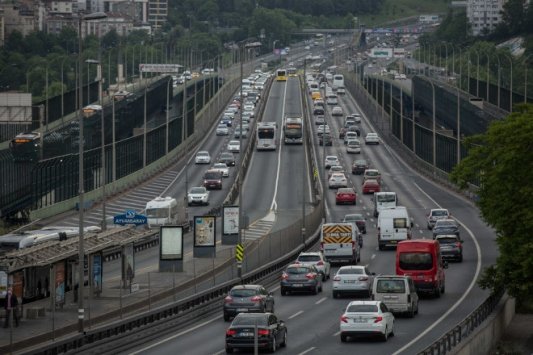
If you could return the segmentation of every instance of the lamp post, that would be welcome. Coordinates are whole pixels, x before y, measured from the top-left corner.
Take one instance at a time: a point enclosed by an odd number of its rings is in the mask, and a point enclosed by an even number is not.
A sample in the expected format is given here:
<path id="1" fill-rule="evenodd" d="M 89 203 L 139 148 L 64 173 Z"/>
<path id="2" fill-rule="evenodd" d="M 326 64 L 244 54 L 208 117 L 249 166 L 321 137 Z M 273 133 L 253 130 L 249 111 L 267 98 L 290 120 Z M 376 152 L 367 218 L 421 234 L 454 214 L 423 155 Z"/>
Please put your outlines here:
<path id="1" fill-rule="evenodd" d="M 82 52 L 82 21 L 88 21 L 102 19 L 107 17 L 106 13 L 98 12 L 83 16 L 79 13 L 78 22 L 78 60 L 79 100 L 78 104 L 79 114 L 79 168 L 78 172 L 79 176 L 79 201 L 78 205 L 79 215 L 79 232 L 78 279 L 78 331 L 84 333 L 84 307 L 83 303 L 84 293 L 84 261 L 85 257 L 84 242 L 84 229 L 83 227 L 84 219 L 84 136 L 83 104 L 82 103 L 82 77 L 81 72 L 83 63 Z"/>

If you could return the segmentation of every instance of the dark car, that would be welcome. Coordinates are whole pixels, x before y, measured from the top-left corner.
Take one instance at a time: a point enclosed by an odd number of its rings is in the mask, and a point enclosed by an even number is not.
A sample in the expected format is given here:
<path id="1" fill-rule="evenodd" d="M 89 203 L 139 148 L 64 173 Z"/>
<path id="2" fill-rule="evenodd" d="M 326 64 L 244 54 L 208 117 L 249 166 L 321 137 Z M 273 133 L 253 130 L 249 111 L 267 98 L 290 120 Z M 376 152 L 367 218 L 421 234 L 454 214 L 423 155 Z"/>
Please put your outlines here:
<path id="1" fill-rule="evenodd" d="M 462 245 L 463 241 L 456 235 L 452 234 L 453 235 L 438 235 L 435 239 L 439 242 L 441 254 L 442 258 L 448 260 L 454 260 L 462 263 L 463 257 L 463 249 Z"/>
<path id="2" fill-rule="evenodd" d="M 324 108 L 320 107 L 315 107 L 313 110 L 313 115 L 324 115 L 325 113 L 325 112 Z"/>
<path id="3" fill-rule="evenodd" d="M 280 320 L 272 313 L 240 313 L 235 318 L 229 327 L 226 331 L 226 343 L 225 347 L 226 353 L 232 353 L 234 349 L 253 349 L 255 340 L 255 328 L 257 328 L 257 343 L 259 349 L 267 349 L 272 352 L 276 351 L 278 346 L 285 347 L 287 343 L 287 328 L 284 322 Z"/>
<path id="4" fill-rule="evenodd" d="M 339 139 L 344 139 L 346 133 L 348 129 L 347 127 L 342 127 L 339 132 Z"/>
<path id="5" fill-rule="evenodd" d="M 220 123 L 226 124 L 228 127 L 232 126 L 232 118 L 230 116 L 226 116 L 226 115 L 221 118 Z"/>
<path id="6" fill-rule="evenodd" d="M 434 240 L 437 235 L 455 235 L 459 237 L 460 233 L 459 230 L 459 226 L 457 222 L 455 220 L 451 219 L 440 219 L 442 220 L 437 220 L 433 228 L 433 236 Z"/>
<path id="7" fill-rule="evenodd" d="M 235 316 L 240 313 L 254 312 L 258 312 L 262 313 L 267 312 L 274 312 L 274 298 L 271 292 L 268 292 L 262 285 L 237 285 L 232 288 L 227 296 L 224 300 L 223 315 L 225 321 L 229 321 L 230 317 Z"/>
<path id="8" fill-rule="evenodd" d="M 312 265 L 290 264 L 282 274 L 280 288 L 282 297 L 286 295 L 290 292 L 296 292 L 309 291 L 315 294 L 322 291 L 322 278 L 316 267 Z"/>
<path id="9" fill-rule="evenodd" d="M 367 161 L 363 159 L 357 159 L 359 160 L 355 160 L 352 165 L 352 174 L 359 175 L 363 174 L 365 170 L 369 168 L 369 165 Z"/>
<path id="10" fill-rule="evenodd" d="M 224 152 L 222 154 L 221 152 L 219 159 L 217 160 L 221 163 L 225 163 L 228 166 L 235 166 L 235 158 L 232 152 Z"/>
<path id="11" fill-rule="evenodd" d="M 324 143 L 325 140 L 325 146 L 332 146 L 332 139 L 330 134 L 326 134 L 324 135 L 320 135 L 319 138 L 319 144 L 321 147 Z M 325 137 L 325 138 L 322 137 L 326 136 Z"/>
<path id="12" fill-rule="evenodd" d="M 361 214 L 347 214 L 342 221 L 342 222 L 347 223 L 355 223 L 361 233 L 366 234 L 366 221 L 365 217 Z"/>
<path id="13" fill-rule="evenodd" d="M 359 127 L 360 126 L 353 125 L 347 128 L 347 132 L 356 132 L 359 137 L 361 136 L 361 131 Z"/>
<path id="14" fill-rule="evenodd" d="M 212 189 L 222 189 L 222 184 L 223 176 L 221 170 L 210 169 L 205 172 L 204 177 L 203 184 L 205 188 L 209 190 Z"/>

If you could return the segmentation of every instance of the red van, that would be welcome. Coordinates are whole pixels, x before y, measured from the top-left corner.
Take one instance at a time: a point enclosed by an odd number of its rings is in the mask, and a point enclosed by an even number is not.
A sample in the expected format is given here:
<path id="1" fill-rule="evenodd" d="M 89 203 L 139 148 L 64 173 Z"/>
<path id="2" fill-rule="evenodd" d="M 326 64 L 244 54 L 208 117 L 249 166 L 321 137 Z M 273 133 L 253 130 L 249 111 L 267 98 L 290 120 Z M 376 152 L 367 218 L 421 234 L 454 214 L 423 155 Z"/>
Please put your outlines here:
<path id="1" fill-rule="evenodd" d="M 407 240 L 397 243 L 396 260 L 396 275 L 408 275 L 413 279 L 417 292 L 425 292 L 432 293 L 438 298 L 441 294 L 445 292 L 445 270 L 448 266 L 447 262 L 442 260 L 440 250 L 439 243 L 435 240 Z"/>

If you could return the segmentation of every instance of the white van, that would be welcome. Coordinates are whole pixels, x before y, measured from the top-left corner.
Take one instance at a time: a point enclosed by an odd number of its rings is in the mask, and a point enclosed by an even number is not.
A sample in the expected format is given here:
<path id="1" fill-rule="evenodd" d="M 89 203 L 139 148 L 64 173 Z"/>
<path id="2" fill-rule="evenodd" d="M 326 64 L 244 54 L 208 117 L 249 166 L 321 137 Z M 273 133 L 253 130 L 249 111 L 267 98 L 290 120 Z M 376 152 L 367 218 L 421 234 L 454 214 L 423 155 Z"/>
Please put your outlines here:
<path id="1" fill-rule="evenodd" d="M 378 217 L 380 212 L 385 209 L 397 207 L 397 196 L 395 192 L 375 192 L 373 197 L 374 207 L 374 217 Z"/>
<path id="2" fill-rule="evenodd" d="M 383 250 L 387 246 L 396 246 L 398 242 L 411 239 L 411 229 L 413 224 L 410 218 L 406 207 L 402 206 L 395 206 L 397 207 L 382 210 L 379 215 L 377 224 L 378 232 L 378 238 L 379 250 Z"/>
<path id="3" fill-rule="evenodd" d="M 410 276 L 386 275 L 375 276 L 372 288 L 372 300 L 381 301 L 394 313 L 404 313 L 412 318 L 416 314 L 418 314 L 418 304 L 419 300 L 413 280 Z"/>
<path id="4" fill-rule="evenodd" d="M 341 74 L 336 74 L 333 76 L 333 80 L 332 85 L 333 90 L 337 90 L 337 88 L 342 87 L 344 87 L 344 76 Z"/>
<path id="5" fill-rule="evenodd" d="M 178 203 L 176 199 L 171 197 L 157 197 L 146 204 L 146 214 L 148 221 L 148 227 L 157 226 L 171 224 L 176 224 L 178 221 Z"/>
<path id="6" fill-rule="evenodd" d="M 326 223 L 321 226 L 321 232 L 320 249 L 323 253 L 325 258 L 331 263 L 347 263 L 352 265 L 356 264 L 361 260 L 359 239 L 360 233 L 355 223 Z"/>
<path id="7" fill-rule="evenodd" d="M 319 91 L 319 86 L 318 82 L 314 81 L 310 82 L 309 83 L 309 93 L 313 92 L 314 91 Z"/>

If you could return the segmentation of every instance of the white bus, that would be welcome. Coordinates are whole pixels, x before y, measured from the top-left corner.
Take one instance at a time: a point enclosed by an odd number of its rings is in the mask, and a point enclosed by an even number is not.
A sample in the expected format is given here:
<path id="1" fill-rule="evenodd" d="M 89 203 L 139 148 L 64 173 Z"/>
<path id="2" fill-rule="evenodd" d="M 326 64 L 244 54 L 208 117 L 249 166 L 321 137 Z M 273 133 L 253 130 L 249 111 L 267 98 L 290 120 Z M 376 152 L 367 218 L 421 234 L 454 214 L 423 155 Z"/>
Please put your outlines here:
<path id="1" fill-rule="evenodd" d="M 259 122 L 257 125 L 257 129 L 256 133 L 257 137 L 256 148 L 258 150 L 276 150 L 277 145 L 276 140 L 276 136 L 277 126 L 275 122 Z"/>
<path id="2" fill-rule="evenodd" d="M 146 204 L 146 214 L 148 221 L 148 227 L 157 226 L 171 224 L 176 224 L 178 221 L 178 203 L 176 199 L 171 197 L 157 197 Z"/>
<path id="3" fill-rule="evenodd" d="M 397 207 L 397 196 L 395 192 L 376 192 L 373 199 L 374 205 L 374 217 L 378 217 L 380 212 L 385 209 Z"/>
<path id="4" fill-rule="evenodd" d="M 286 117 L 284 124 L 284 144 L 303 144 L 303 122 L 302 117 Z"/>
<path id="5" fill-rule="evenodd" d="M 332 87 L 334 91 L 335 90 L 340 87 L 344 87 L 344 76 L 341 74 L 335 74 L 333 77 Z"/>

